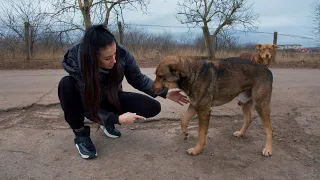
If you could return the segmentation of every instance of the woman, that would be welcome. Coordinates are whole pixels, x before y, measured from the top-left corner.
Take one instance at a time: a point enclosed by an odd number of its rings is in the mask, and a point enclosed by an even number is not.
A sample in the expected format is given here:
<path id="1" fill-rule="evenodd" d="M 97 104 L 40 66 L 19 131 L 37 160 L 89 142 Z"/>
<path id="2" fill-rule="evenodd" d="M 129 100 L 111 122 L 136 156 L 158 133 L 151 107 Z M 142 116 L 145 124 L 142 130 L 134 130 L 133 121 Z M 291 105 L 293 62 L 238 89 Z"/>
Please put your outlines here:
<path id="1" fill-rule="evenodd" d="M 122 82 L 125 75 L 129 84 L 135 88 L 153 97 L 157 96 L 153 91 L 152 87 L 153 81 L 148 77 L 142 73 L 136 63 L 134 58 L 125 47 L 118 45 L 113 35 L 102 25 L 94 25 L 86 31 L 81 43 L 68 50 L 63 59 L 62 66 L 69 75 L 62 78 L 58 87 L 58 95 L 64 114 L 66 121 L 72 129 L 75 135 L 74 141 L 81 157 L 86 159 L 90 159 L 97 156 L 96 149 L 90 138 L 90 126 L 84 126 L 84 119 L 85 117 L 99 124 L 101 128 L 108 137 L 115 138 L 122 136 L 120 131 L 115 128 L 115 124 L 132 124 L 137 119 L 143 119 L 155 116 L 160 112 L 161 108 L 160 103 L 151 97 L 142 94 L 122 91 Z M 188 103 L 188 99 L 177 91 L 173 91 L 168 93 L 168 89 L 165 89 L 158 95 L 164 98 L 168 98 L 180 104 L 184 103 Z"/>

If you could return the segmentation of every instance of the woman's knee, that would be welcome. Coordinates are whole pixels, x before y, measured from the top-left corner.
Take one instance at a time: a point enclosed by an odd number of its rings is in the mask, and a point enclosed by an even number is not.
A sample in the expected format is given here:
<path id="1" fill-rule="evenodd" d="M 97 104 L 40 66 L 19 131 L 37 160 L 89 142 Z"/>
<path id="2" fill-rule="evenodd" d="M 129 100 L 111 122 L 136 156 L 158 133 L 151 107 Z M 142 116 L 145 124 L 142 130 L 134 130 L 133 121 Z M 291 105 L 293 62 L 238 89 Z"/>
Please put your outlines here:
<path id="1" fill-rule="evenodd" d="M 74 78 L 70 76 L 64 76 L 60 81 L 58 87 L 58 91 L 59 95 L 60 93 L 64 93 L 76 90 L 76 82 Z"/>
<path id="2" fill-rule="evenodd" d="M 161 109 L 161 104 L 156 100 L 152 99 L 152 103 L 149 104 L 150 112 L 149 110 L 149 115 L 147 116 L 150 116 L 145 118 L 153 117 L 160 113 Z"/>
<path id="3" fill-rule="evenodd" d="M 160 113 L 161 109 L 161 105 L 157 100 L 150 97 L 149 96 L 137 93 L 129 92 L 120 92 L 119 94 L 119 98 L 121 106 L 122 112 L 134 112 L 147 118 L 153 117 Z"/>
<path id="4" fill-rule="evenodd" d="M 69 76 L 64 76 L 60 81 L 58 87 L 58 96 L 61 102 L 62 101 L 69 99 L 75 99 L 79 98 L 79 91 L 76 84 L 76 80 L 73 77 Z"/>

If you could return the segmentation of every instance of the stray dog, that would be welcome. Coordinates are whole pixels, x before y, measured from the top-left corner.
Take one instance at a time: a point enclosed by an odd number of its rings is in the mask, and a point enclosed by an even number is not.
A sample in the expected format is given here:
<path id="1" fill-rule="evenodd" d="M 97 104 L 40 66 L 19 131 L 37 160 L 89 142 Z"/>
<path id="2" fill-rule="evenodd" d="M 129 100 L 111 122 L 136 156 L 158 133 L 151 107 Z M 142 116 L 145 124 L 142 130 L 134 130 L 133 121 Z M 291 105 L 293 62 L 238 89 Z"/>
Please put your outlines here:
<path id="1" fill-rule="evenodd" d="M 156 69 L 156 77 L 153 86 L 154 92 L 159 93 L 164 86 L 170 89 L 175 88 L 179 88 L 188 95 L 190 102 L 188 109 L 181 117 L 181 128 L 186 140 L 188 134 L 187 130 L 189 122 L 196 113 L 199 119 L 198 140 L 196 146 L 187 150 L 187 153 L 191 155 L 198 155 L 203 149 L 206 144 L 207 135 L 211 110 L 211 107 L 222 105 L 231 101 L 241 93 L 246 92 L 251 98 L 242 105 L 244 117 L 244 123 L 241 129 L 233 133 L 234 136 L 239 137 L 244 135 L 252 120 L 251 109 L 253 105 L 260 116 L 266 135 L 266 143 L 262 153 L 265 157 L 272 155 L 272 127 L 270 117 L 270 104 L 272 92 L 273 75 L 269 69 L 264 66 L 255 63 L 249 60 L 235 57 L 211 61 L 198 57 L 168 56 L 161 60 Z"/>
<path id="2" fill-rule="evenodd" d="M 272 62 L 275 62 L 275 52 L 278 47 L 277 45 L 271 44 L 256 44 L 257 54 L 247 53 L 247 52 L 240 54 L 239 58 L 244 58 L 249 59 L 256 62 L 256 63 L 264 65 L 267 67 L 269 67 Z"/>
<path id="3" fill-rule="evenodd" d="M 275 62 L 275 51 L 279 47 L 273 44 L 256 44 L 256 49 L 257 47 L 258 54 L 255 55 L 247 52 L 240 54 L 240 58 L 250 59 L 250 60 L 263 65 L 269 68 L 270 64 L 273 62 Z M 245 92 L 240 94 L 239 94 L 237 98 L 239 101 L 238 100 L 238 105 L 241 106 L 245 103 L 251 99 L 249 95 Z"/>

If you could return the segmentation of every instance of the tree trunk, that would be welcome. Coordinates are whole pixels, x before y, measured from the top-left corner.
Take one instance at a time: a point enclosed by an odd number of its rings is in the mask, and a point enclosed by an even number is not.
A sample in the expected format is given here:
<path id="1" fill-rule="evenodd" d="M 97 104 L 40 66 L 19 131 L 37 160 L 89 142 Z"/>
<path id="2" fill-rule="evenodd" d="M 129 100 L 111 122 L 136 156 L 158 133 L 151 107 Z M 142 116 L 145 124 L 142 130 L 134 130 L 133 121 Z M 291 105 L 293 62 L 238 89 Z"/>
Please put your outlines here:
<path id="1" fill-rule="evenodd" d="M 84 22 L 86 29 L 90 28 L 92 25 L 91 21 L 91 17 L 90 13 L 91 5 L 89 1 L 90 0 L 84 0 L 83 7 L 81 1 L 82 0 L 78 0 L 78 1 L 81 11 L 82 14 L 84 19 Z"/>
<path id="2" fill-rule="evenodd" d="M 204 25 L 202 28 L 204 36 L 205 43 L 207 54 L 209 58 L 209 59 L 213 59 L 214 58 L 214 54 L 212 46 L 212 39 L 210 35 L 209 30 L 207 26 L 208 25 Z"/>
<path id="3" fill-rule="evenodd" d="M 118 28 L 119 34 L 120 44 L 124 44 L 124 35 L 122 25 L 120 21 L 118 23 Z"/>
<path id="4" fill-rule="evenodd" d="M 104 24 L 107 28 L 109 21 L 109 20 L 111 9 L 107 9 L 106 15 L 105 18 Z"/>
<path id="5" fill-rule="evenodd" d="M 30 50 L 30 26 L 29 22 L 25 22 L 25 38 L 24 36 L 25 44 L 25 49 L 26 61 L 29 62 L 30 60 L 30 53 L 31 55 Z"/>

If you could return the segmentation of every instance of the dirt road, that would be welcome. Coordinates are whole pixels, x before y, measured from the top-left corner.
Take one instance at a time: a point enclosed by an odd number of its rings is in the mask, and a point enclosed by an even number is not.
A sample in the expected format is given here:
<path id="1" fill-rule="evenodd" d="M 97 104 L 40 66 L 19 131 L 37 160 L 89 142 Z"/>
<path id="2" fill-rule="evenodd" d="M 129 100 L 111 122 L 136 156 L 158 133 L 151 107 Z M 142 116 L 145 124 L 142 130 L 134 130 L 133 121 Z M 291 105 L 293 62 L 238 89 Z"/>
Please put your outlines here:
<path id="1" fill-rule="evenodd" d="M 276 179 L 282 180 L 289 179 L 320 179 L 320 74 L 320 70 L 296 69 L 273 69 L 274 77 L 274 84 L 272 100 L 272 119 L 274 131 L 273 156 L 264 158 L 261 154 L 265 141 L 265 136 L 260 119 L 253 113 L 254 119 L 245 137 L 238 139 L 231 134 L 242 126 L 241 110 L 234 101 L 218 108 L 213 108 L 211 119 L 207 145 L 203 153 L 197 156 L 189 156 L 185 150 L 195 145 L 197 132 L 197 119 L 193 120 L 190 125 L 190 136 L 188 140 L 183 140 L 180 131 L 180 126 L 177 117 L 181 112 L 171 112 L 175 115 L 168 114 L 165 118 L 157 118 L 127 126 L 118 126 L 124 136 L 118 139 L 110 139 L 104 136 L 101 130 L 97 131 L 95 125 L 91 124 L 91 137 L 96 146 L 98 153 L 98 158 L 91 160 L 82 160 L 78 154 L 73 142 L 73 134 L 64 121 L 63 115 L 59 105 L 47 106 L 34 105 L 24 110 L 13 110 L 6 112 L 0 112 L 0 179 L 37 179 L 42 180 L 61 179 L 65 180 L 78 179 L 159 179 L 163 180 L 170 179 L 233 179 L 259 180 Z"/>

